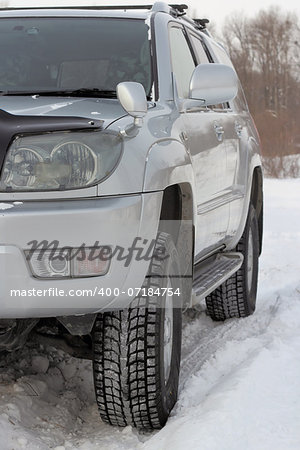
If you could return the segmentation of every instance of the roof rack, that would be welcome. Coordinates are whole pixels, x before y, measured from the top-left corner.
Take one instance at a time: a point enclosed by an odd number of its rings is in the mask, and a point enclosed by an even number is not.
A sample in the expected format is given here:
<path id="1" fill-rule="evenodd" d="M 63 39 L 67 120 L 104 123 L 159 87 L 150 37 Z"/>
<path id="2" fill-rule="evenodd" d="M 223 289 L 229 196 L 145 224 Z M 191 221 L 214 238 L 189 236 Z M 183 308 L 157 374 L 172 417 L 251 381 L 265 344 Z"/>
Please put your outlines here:
<path id="1" fill-rule="evenodd" d="M 58 9 L 60 10 L 65 9 L 69 9 L 74 10 L 78 9 L 87 10 L 136 10 L 140 9 L 151 10 L 155 12 L 163 12 L 168 13 L 176 17 L 180 17 L 186 15 L 186 11 L 189 7 L 185 4 L 168 4 L 162 1 L 158 1 L 153 4 L 144 5 L 110 5 L 86 6 L 88 5 L 80 6 L 57 6 L 27 7 L 10 7 L 0 8 L 0 11 L 13 10 L 37 10 Z M 207 19 L 191 19 L 185 16 L 185 20 L 192 24 L 196 28 L 202 31 L 206 31 L 206 25 L 210 21 Z"/>
<path id="2" fill-rule="evenodd" d="M 193 19 L 193 20 L 196 24 L 198 28 L 202 30 L 206 29 L 206 25 L 210 22 L 209 21 L 208 19 Z"/>
<path id="3" fill-rule="evenodd" d="M 189 7 L 185 4 L 170 4 L 169 6 L 173 9 L 179 13 L 181 13 L 178 15 L 184 15 L 187 13 L 185 12 L 188 8 Z"/>
<path id="4" fill-rule="evenodd" d="M 166 12 L 170 12 L 170 9 L 179 14 L 177 15 L 181 15 L 185 14 L 185 10 L 188 9 L 188 6 L 184 4 L 168 4 L 164 2 L 155 2 L 154 4 L 144 5 L 109 5 L 89 6 L 85 5 L 81 6 L 73 6 L 75 5 L 67 6 L 44 6 L 40 7 L 36 6 L 31 7 L 27 6 L 23 7 L 6 7 L 0 8 L 0 10 L 34 10 L 57 9 L 67 9 L 98 10 L 130 10 L 143 9 L 157 11 Z"/>
<path id="5" fill-rule="evenodd" d="M 210 35 L 209 31 L 207 30 L 206 26 L 209 22 L 209 20 L 205 18 L 203 19 L 192 19 L 188 17 L 185 17 L 184 20 L 189 23 L 195 28 L 207 34 L 208 35 Z"/>

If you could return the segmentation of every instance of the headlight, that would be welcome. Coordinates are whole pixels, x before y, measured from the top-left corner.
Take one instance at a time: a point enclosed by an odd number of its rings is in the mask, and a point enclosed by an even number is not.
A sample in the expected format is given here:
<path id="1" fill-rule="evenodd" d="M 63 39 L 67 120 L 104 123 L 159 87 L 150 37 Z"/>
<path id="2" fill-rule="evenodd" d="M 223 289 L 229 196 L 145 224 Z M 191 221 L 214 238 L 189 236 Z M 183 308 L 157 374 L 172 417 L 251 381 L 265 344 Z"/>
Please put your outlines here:
<path id="1" fill-rule="evenodd" d="M 0 185 L 1 191 L 20 191 L 63 190 L 87 187 L 96 184 L 110 175 L 119 161 L 122 151 L 122 138 L 116 133 L 105 131 L 98 132 L 61 132 L 30 136 L 17 137 L 11 145 L 6 156 L 1 176 Z"/>

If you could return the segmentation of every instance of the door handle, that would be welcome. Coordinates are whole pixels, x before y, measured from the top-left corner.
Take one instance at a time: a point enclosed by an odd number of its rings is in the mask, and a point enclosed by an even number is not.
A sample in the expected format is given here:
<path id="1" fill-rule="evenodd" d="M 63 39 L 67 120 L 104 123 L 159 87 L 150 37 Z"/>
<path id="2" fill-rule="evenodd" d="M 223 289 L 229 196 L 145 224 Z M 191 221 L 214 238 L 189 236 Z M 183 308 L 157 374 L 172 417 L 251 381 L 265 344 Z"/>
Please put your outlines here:
<path id="1" fill-rule="evenodd" d="M 242 136 L 243 126 L 238 122 L 236 122 L 235 125 L 235 130 L 238 137 L 241 138 Z"/>
<path id="2" fill-rule="evenodd" d="M 224 130 L 223 126 L 220 125 L 216 123 L 214 124 L 214 128 L 218 141 L 222 141 L 223 140 Z"/>
<path id="3" fill-rule="evenodd" d="M 188 137 L 185 131 L 183 131 L 180 133 L 180 137 L 182 141 L 183 142 L 188 141 Z"/>

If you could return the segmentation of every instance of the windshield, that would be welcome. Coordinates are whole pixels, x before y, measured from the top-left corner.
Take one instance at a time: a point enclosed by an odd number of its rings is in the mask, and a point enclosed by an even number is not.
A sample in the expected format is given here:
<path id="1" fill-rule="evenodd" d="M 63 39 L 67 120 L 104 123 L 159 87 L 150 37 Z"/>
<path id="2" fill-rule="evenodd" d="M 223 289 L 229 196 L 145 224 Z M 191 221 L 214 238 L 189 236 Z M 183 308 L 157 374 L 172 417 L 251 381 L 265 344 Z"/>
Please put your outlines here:
<path id="1" fill-rule="evenodd" d="M 142 83 L 149 97 L 152 85 L 150 47 L 148 35 L 148 27 L 143 20 L 102 18 L 38 18 L 0 18 L 0 93 L 18 92 L 29 93 L 48 91 L 65 91 L 79 89 L 94 89 L 98 91 L 115 92 L 117 83 L 124 81 L 134 81 Z"/>

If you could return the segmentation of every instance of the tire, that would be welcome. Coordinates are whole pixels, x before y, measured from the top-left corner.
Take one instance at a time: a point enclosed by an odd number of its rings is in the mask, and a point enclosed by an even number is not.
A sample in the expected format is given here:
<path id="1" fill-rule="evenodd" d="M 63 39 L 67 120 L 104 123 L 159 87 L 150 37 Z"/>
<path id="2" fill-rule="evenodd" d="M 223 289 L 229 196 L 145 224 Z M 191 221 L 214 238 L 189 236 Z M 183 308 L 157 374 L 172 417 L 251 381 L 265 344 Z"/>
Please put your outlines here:
<path id="1" fill-rule="evenodd" d="M 177 399 L 178 384 L 180 364 L 182 319 L 181 298 L 154 296 L 140 296 L 135 298 L 128 309 L 120 311 L 113 311 L 98 315 L 93 330 L 93 347 L 94 351 L 93 364 L 95 390 L 97 403 L 102 420 L 112 425 L 123 426 L 131 425 L 146 431 L 163 427 Z M 155 249 L 159 247 L 164 248 L 170 257 L 164 260 L 152 258 L 147 276 L 142 287 L 146 289 L 154 288 L 172 287 L 173 291 L 181 288 L 180 278 L 172 275 L 179 275 L 178 253 L 170 236 L 166 233 L 159 233 Z"/>
<path id="2" fill-rule="evenodd" d="M 206 298 L 207 311 L 209 316 L 216 321 L 223 321 L 229 318 L 234 318 L 246 317 L 250 315 L 254 312 L 256 304 L 258 270 L 259 242 L 258 222 L 255 208 L 250 204 L 246 225 L 242 236 L 236 248 L 236 251 L 242 253 L 244 257 L 244 261 L 240 269 L 219 287 L 208 296 Z"/>

